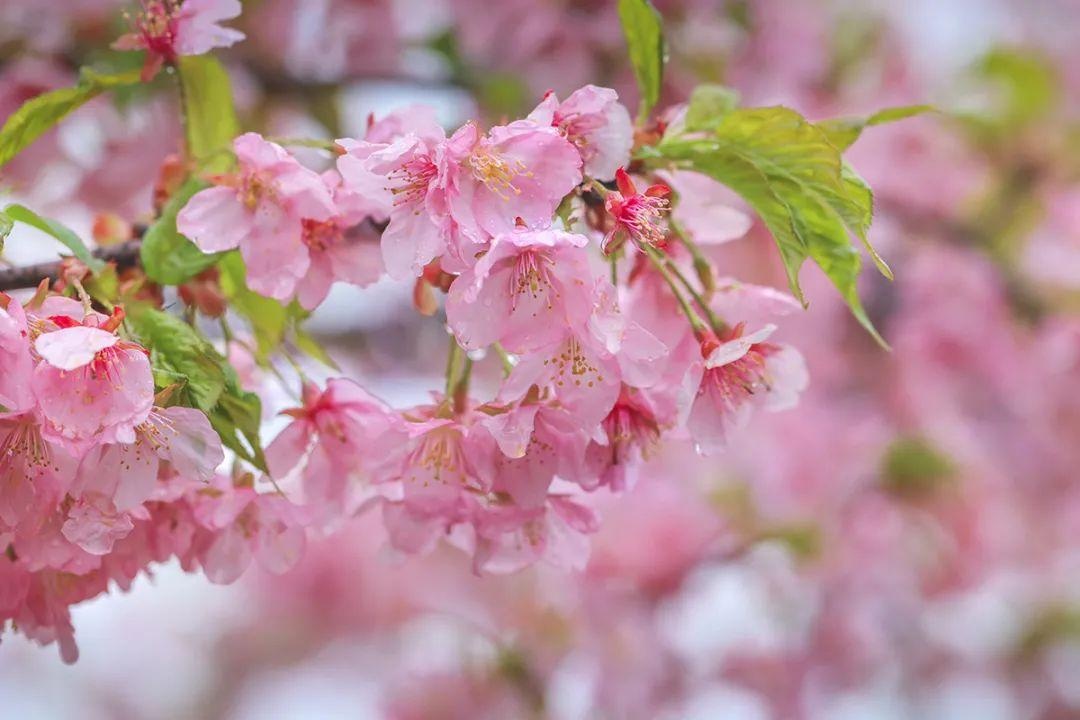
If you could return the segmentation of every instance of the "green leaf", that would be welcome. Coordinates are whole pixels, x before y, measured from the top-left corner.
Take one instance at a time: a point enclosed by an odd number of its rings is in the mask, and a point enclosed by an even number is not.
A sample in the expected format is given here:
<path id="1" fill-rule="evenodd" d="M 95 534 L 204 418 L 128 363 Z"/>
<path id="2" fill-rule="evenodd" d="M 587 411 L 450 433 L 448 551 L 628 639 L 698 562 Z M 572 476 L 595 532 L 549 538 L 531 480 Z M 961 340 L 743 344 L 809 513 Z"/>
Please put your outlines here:
<path id="1" fill-rule="evenodd" d="M 240 127 L 234 105 L 229 77 L 223 66 L 212 55 L 180 56 L 178 64 L 182 91 L 188 152 L 208 172 L 219 172 L 227 170 L 233 160 L 227 152 L 233 139 L 240 133 Z"/>
<path id="2" fill-rule="evenodd" d="M 736 90 L 723 86 L 710 84 L 704 84 L 696 87 L 691 96 L 687 110 L 684 127 L 686 132 L 692 132 L 712 129 L 722 117 L 736 108 L 739 103 L 739 96 Z"/>
<path id="3" fill-rule="evenodd" d="M 648 0 L 618 0 L 618 11 L 630 58 L 641 96 L 639 119 L 645 119 L 659 99 L 664 65 L 666 61 L 666 49 L 662 26 L 662 16 Z"/>
<path id="4" fill-rule="evenodd" d="M 935 112 L 935 107 L 928 105 L 911 105 L 883 109 L 867 117 L 841 118 L 825 120 L 817 123 L 818 127 L 824 131 L 828 138 L 841 153 L 851 147 L 858 139 L 865 128 L 894 122 L 930 112 Z"/>
<path id="5" fill-rule="evenodd" d="M 119 298 L 119 278 L 115 266 L 107 265 L 102 271 L 92 276 L 85 281 L 85 289 L 93 299 L 110 309 L 116 304 Z"/>
<path id="6" fill-rule="evenodd" d="M 849 229 L 859 237 L 880 273 L 890 280 L 894 279 L 893 271 L 869 241 L 868 234 L 874 213 L 874 196 L 869 184 L 845 161 L 842 166 L 842 181 L 846 189 L 848 202 L 838 209 Z"/>
<path id="7" fill-rule="evenodd" d="M 218 263 L 220 273 L 219 282 L 231 308 L 250 323 L 256 343 L 256 359 L 261 363 L 265 363 L 272 352 L 276 351 L 283 341 L 290 322 L 290 308 L 275 300 L 258 294 L 248 289 L 245 279 L 245 267 L 242 258 L 238 252 L 230 252 L 223 256 Z"/>
<path id="8" fill-rule="evenodd" d="M 208 186 L 204 181 L 193 178 L 183 184 L 166 203 L 159 218 L 147 229 L 141 245 L 140 256 L 143 268 L 151 280 L 163 285 L 179 285 L 217 262 L 221 255 L 204 253 L 176 229 L 176 216 L 194 194 Z"/>
<path id="9" fill-rule="evenodd" d="M 17 204 L 11 204 L 4 209 L 4 213 L 9 219 L 29 225 L 52 236 L 72 251 L 73 255 L 81 261 L 95 274 L 102 272 L 105 267 L 105 263 L 101 259 L 94 257 L 84 243 L 73 231 L 57 221 L 42 217 L 24 206 Z"/>
<path id="10" fill-rule="evenodd" d="M 211 411 L 218 403 L 226 386 L 225 361 L 209 341 L 204 338 L 197 330 L 177 317 L 161 311 L 146 308 L 132 314 L 131 318 L 134 331 L 151 352 L 151 362 L 156 374 L 161 374 L 175 382 L 178 376 L 186 380 L 185 390 L 193 406 L 205 412 Z"/>
<path id="11" fill-rule="evenodd" d="M 140 80 L 139 70 L 110 75 L 97 73 L 87 68 L 82 68 L 78 85 L 41 94 L 29 100 L 8 117 L 0 131 L 0 166 L 4 165 L 35 140 L 69 114 L 104 91 L 113 88 L 137 84 Z"/>
<path id="12" fill-rule="evenodd" d="M 262 411 L 260 398 L 253 393 L 244 391 L 240 388 L 235 372 L 231 372 L 225 393 L 221 397 L 219 404 L 209 416 L 209 420 L 225 446 L 232 450 L 240 457 L 261 470 L 267 471 L 267 466 L 259 435 Z"/>
<path id="13" fill-rule="evenodd" d="M 319 362 L 328 367 L 335 370 L 340 370 L 339 367 L 323 346 L 308 333 L 301 328 L 297 327 L 294 332 L 293 341 L 297 349 Z"/>
<path id="14" fill-rule="evenodd" d="M 640 158 L 657 166 L 668 164 L 706 174 L 738 192 L 761 216 L 776 240 L 793 294 L 805 303 L 797 274 L 808 256 L 817 263 L 841 293 L 857 319 L 879 343 L 884 344 L 859 301 L 856 284 L 862 261 L 857 250 L 851 245 L 848 230 L 864 239 L 872 214 L 872 196 L 853 170 L 846 174 L 839 150 L 830 142 L 825 132 L 786 107 L 735 109 L 722 116 L 708 134 L 666 136 L 659 145 L 640 154 Z"/>
<path id="15" fill-rule="evenodd" d="M 257 395 L 242 390 L 237 374 L 224 357 L 196 329 L 174 316 L 155 309 L 141 308 L 129 316 L 136 334 L 150 350 L 155 383 L 160 388 L 181 384 L 181 401 L 206 413 L 225 446 L 233 450 L 240 457 L 261 470 L 266 471 L 266 463 L 259 437 L 261 418 L 261 404 Z"/>
<path id="16" fill-rule="evenodd" d="M 4 248 L 4 243 L 11 232 L 13 228 L 14 222 L 6 213 L 0 211 L 0 253 L 2 253 Z"/>

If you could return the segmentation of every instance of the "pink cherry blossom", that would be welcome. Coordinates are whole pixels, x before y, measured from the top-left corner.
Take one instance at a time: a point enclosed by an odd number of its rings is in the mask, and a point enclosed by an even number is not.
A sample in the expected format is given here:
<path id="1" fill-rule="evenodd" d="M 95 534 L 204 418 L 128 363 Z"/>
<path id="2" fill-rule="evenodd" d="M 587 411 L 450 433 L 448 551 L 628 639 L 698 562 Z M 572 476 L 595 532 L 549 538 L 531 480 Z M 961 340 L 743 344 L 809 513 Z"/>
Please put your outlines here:
<path id="1" fill-rule="evenodd" d="M 346 507 L 352 486 L 390 459 L 384 451 L 404 441 L 404 434 L 399 417 L 386 405 L 351 380 L 338 378 L 329 380 L 323 392 L 310 383 L 304 386 L 304 406 L 283 411 L 295 419 L 265 450 L 271 476 L 281 481 L 300 465 L 303 478 L 305 500 L 312 505 L 328 505 L 340 514 Z"/>
<path id="2" fill-rule="evenodd" d="M 484 136 L 474 123 L 468 123 L 455 132 L 447 142 L 443 168 L 449 212 L 471 242 L 484 242 L 490 236 L 514 231 L 520 223 L 529 228 L 549 227 L 554 211 L 565 196 L 582 181 L 581 159 L 575 147 L 554 128 L 525 120 L 493 128 Z"/>
<path id="3" fill-rule="evenodd" d="M 646 189 L 644 193 L 639 193 L 631 177 L 623 168 L 618 168 L 615 176 L 618 190 L 607 194 L 605 198 L 605 208 L 614 221 L 614 225 L 605 237 L 603 245 L 605 252 L 614 252 L 628 237 L 633 243 L 654 246 L 660 244 L 664 240 L 665 232 L 658 223 L 669 207 L 668 197 L 671 188 L 663 184 L 655 184 Z"/>
<path id="4" fill-rule="evenodd" d="M 0 365 L 5 369 L 0 375 L 0 411 L 21 411 L 29 409 L 34 401 L 30 386 L 30 378 L 33 367 L 33 363 L 30 351 L 30 335 L 25 314 L 21 305 L 7 296 L 0 293 Z"/>
<path id="5" fill-rule="evenodd" d="M 476 572 L 503 573 L 516 572 L 542 559 L 565 570 L 584 570 L 589 554 L 588 536 L 599 528 L 599 520 L 591 509 L 565 496 L 550 496 L 544 506 L 533 508 L 495 506 L 478 510 L 472 522 L 475 538 L 473 567 Z"/>
<path id="6" fill-rule="evenodd" d="M 364 287 L 376 282 L 382 273 L 383 267 L 378 248 L 379 241 L 372 229 L 361 224 L 368 214 L 363 204 L 350 203 L 350 198 L 342 190 L 340 176 L 332 170 L 324 174 L 324 180 L 333 191 L 337 211 L 333 217 L 323 221 L 307 218 L 302 219 L 302 240 L 308 249 L 310 263 L 307 273 L 298 281 L 296 289 L 297 300 L 304 309 L 312 310 L 326 298 L 332 284 L 336 280 Z"/>
<path id="7" fill-rule="evenodd" d="M 231 46 L 245 37 L 242 32 L 220 26 L 220 22 L 238 17 L 242 9 L 239 0 L 140 0 L 141 8 L 131 20 L 134 32 L 120 37 L 114 44 L 114 48 L 122 50 L 146 50 L 147 58 L 143 70 L 143 82 L 151 80 L 165 63 L 174 64 L 179 56 L 204 54 L 214 48 Z"/>
<path id="8" fill-rule="evenodd" d="M 219 184 L 194 195 L 177 216 L 177 228 L 204 252 L 211 253 L 239 248 L 246 264 L 248 285 L 254 290 L 269 297 L 286 300 L 296 292 L 297 285 L 306 275 L 311 264 L 309 247 L 305 239 L 318 245 L 318 236 L 304 232 L 304 222 L 321 223 L 331 221 L 337 214 L 331 190 L 318 174 L 304 167 L 281 147 L 254 133 L 247 133 L 235 139 L 233 145 L 239 164 L 238 171 L 219 179 Z"/>
<path id="9" fill-rule="evenodd" d="M 97 327 L 74 325 L 41 334 L 35 342 L 35 349 L 43 361 L 34 370 L 32 385 L 44 423 L 43 432 L 49 437 L 67 444 L 79 453 L 93 442 L 135 442 L 135 427 L 147 420 L 153 403 L 154 385 L 146 350 L 136 345 L 120 339 L 113 333 Z"/>
<path id="10" fill-rule="evenodd" d="M 638 387 L 650 386 L 659 378 L 668 349 L 662 342 L 634 321 L 623 316 L 615 302 L 613 287 L 605 281 L 598 281 L 593 290 L 590 317 L 585 326 L 577 328 L 568 327 L 555 342 L 521 356 L 501 389 L 501 396 L 508 400 L 520 399 L 534 386 L 550 392 L 578 418 L 584 428 L 594 427 L 605 417 L 614 405 L 623 382 Z"/>
<path id="11" fill-rule="evenodd" d="M 618 100 L 618 95 L 613 89 L 587 85 L 575 91 L 561 103 L 551 90 L 527 118 L 543 125 L 553 125 L 581 152 L 585 175 L 603 181 L 614 179 L 617 169 L 628 164 L 633 143 L 633 127 L 628 111 Z"/>
<path id="12" fill-rule="evenodd" d="M 746 336 L 742 325 L 734 327 L 723 339 L 709 337 L 702 341 L 703 368 L 700 385 L 686 424 L 702 452 L 711 453 L 722 449 L 730 432 L 744 424 L 751 410 L 759 404 L 770 410 L 784 410 L 797 403 L 799 394 L 806 387 L 808 376 L 803 359 L 794 348 L 766 342 L 776 326 L 768 325 Z"/>
<path id="13" fill-rule="evenodd" d="M 197 555 L 208 579 L 214 583 L 227 584 L 237 579 L 254 559 L 266 570 L 278 574 L 286 572 L 300 559 L 306 545 L 305 514 L 285 498 L 274 494 L 261 494 L 248 487 L 225 487 L 223 481 L 219 481 L 217 492 L 208 491 L 195 507 L 195 517 L 203 527 L 214 532 L 205 537 Z"/>
<path id="14" fill-rule="evenodd" d="M 338 165 L 346 190 L 375 200 L 375 204 L 385 206 L 389 222 L 381 237 L 382 253 L 387 272 L 392 278 L 401 279 L 419 276 L 424 266 L 445 250 L 447 231 L 436 157 L 437 141 L 409 133 L 388 144 L 367 142 L 345 144 L 348 153 L 339 158 Z"/>
<path id="15" fill-rule="evenodd" d="M 650 402 L 649 395 L 634 388 L 624 385 L 613 407 L 601 423 L 602 437 L 591 441 L 586 450 L 585 458 L 590 470 L 587 488 L 605 485 L 618 492 L 634 486 L 639 466 L 659 445 L 663 426 Z"/>
<path id="16" fill-rule="evenodd" d="M 463 347 L 470 350 L 480 349 L 498 341 L 510 352 L 519 353 L 533 351 L 560 339 L 568 327 L 582 327 L 590 312 L 593 276 L 584 247 L 589 241 L 586 237 L 556 230 L 506 232 L 494 238 L 488 251 L 468 270 L 461 274 L 450 288 L 446 308 L 448 322 Z"/>
<path id="17" fill-rule="evenodd" d="M 74 479 L 78 463 L 64 448 L 43 436 L 36 416 L 32 413 L 19 414 L 0 414 L 0 536 L 7 529 L 15 528 L 23 519 L 60 500 Z"/>
<path id="18" fill-rule="evenodd" d="M 109 500 L 101 496 L 91 498 L 82 498 L 71 507 L 62 528 L 64 537 L 87 552 L 94 555 L 105 555 L 111 551 L 115 542 L 129 534 L 135 526 L 128 514 L 116 511 Z"/>
<path id="19" fill-rule="evenodd" d="M 496 456 L 496 476 L 493 491 L 507 494 L 518 508 L 533 509 L 543 506 L 548 497 L 550 487 L 557 476 L 563 479 L 580 482 L 586 475 L 583 459 L 588 438 L 575 417 L 565 410 L 554 405 L 545 403 L 522 403 L 485 419 L 484 424 L 497 442 L 502 455 Z"/>
<path id="20" fill-rule="evenodd" d="M 208 482 L 224 459 L 220 439 L 203 413 L 194 409 L 176 406 L 167 408 L 153 408 L 145 421 L 135 428 L 135 439 L 133 443 L 102 444 L 92 449 L 82 461 L 77 482 L 72 491 L 78 493 L 93 492 L 110 498 L 118 511 L 132 510 L 152 497 L 155 487 L 163 475 L 173 473 L 188 480 Z"/>

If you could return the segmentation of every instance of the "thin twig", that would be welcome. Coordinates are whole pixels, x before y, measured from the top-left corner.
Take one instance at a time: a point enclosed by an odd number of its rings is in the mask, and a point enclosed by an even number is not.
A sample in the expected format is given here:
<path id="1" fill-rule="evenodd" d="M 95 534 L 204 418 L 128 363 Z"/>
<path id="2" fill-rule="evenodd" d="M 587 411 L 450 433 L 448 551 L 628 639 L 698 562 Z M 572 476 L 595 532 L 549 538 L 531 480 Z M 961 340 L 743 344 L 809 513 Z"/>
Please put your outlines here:
<path id="1" fill-rule="evenodd" d="M 0 269 L 0 292 L 37 287 L 43 279 L 47 278 L 51 281 L 59 280 L 66 258 L 55 261 Z M 141 239 L 134 239 L 119 244 L 95 249 L 92 253 L 95 257 L 116 265 L 117 270 L 138 266 Z"/>

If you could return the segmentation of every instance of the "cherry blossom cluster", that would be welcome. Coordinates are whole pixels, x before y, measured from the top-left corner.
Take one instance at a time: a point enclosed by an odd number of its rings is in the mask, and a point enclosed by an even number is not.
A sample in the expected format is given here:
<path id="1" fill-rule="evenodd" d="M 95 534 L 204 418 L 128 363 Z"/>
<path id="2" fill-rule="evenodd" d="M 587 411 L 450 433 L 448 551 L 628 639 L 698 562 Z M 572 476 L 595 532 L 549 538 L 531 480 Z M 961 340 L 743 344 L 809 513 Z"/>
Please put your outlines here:
<path id="1" fill-rule="evenodd" d="M 201 411 L 169 404 L 169 388 L 156 395 L 148 351 L 124 336 L 122 310 L 106 316 L 71 298 L 39 292 L 25 305 L 0 292 L 0 512 L 0 542 L 7 559 L 0 564 L 0 627 L 10 624 L 41 643 L 57 641 L 65 661 L 77 657 L 68 607 L 106 591 L 112 581 L 125 588 L 151 564 L 176 556 L 188 570 L 201 567 L 212 582 L 232 582 L 256 556 L 264 567 L 284 571 L 297 560 L 305 542 L 302 512 L 278 494 L 257 494 L 250 475 L 234 478 L 216 473 L 224 458 L 219 437 Z"/>
<path id="2" fill-rule="evenodd" d="M 693 239 L 667 220 L 677 198 L 664 180 L 632 170 L 633 126 L 615 91 L 588 85 L 562 100 L 550 92 L 527 118 L 487 129 L 470 122 L 448 136 L 428 108 L 410 108 L 370 124 L 364 139 L 339 139 L 336 167 L 320 174 L 303 166 L 281 146 L 250 132 L 234 140 L 236 168 L 193 197 L 178 215 L 177 228 L 206 253 L 240 249 L 251 289 L 311 309 L 324 299 L 334 279 L 366 285 L 383 275 L 416 283 L 418 298 L 430 297 L 433 287 L 446 291 L 445 314 L 452 341 L 446 392 L 426 406 L 395 410 L 349 379 L 334 379 L 322 390 L 308 383 L 293 423 L 267 449 L 271 473 L 278 481 L 299 474 L 305 501 L 330 518 L 379 502 L 393 546 L 410 553 L 428 550 L 442 537 L 473 552 L 476 570 L 511 571 L 541 558 L 579 567 L 588 555 L 584 537 L 598 522 L 580 496 L 601 487 L 618 492 L 633 483 L 635 469 L 665 435 L 691 436 L 702 453 L 715 452 L 756 407 L 780 409 L 794 405 L 808 378 L 799 352 L 770 339 L 775 327 L 767 318 L 799 306 L 781 293 L 718 278 L 693 263 Z M 508 371 L 494 398 L 482 400 L 469 395 L 470 364 L 485 354 L 502 356 Z M 376 251 L 372 228 L 382 228 Z"/>

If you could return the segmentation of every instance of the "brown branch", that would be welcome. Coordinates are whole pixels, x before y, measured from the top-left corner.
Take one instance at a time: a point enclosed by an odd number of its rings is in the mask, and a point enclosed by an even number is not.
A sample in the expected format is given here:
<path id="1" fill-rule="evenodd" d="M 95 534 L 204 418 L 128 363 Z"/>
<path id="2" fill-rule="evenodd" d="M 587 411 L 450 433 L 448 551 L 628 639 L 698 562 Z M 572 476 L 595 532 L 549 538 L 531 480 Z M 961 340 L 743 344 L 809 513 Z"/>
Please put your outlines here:
<path id="1" fill-rule="evenodd" d="M 60 278 L 65 262 L 70 262 L 71 256 L 65 256 L 59 260 L 31 265 L 0 269 L 0 292 L 37 287 L 44 278 L 54 282 Z M 115 264 L 117 271 L 140 266 L 141 237 L 146 228 L 142 226 L 136 226 L 135 230 L 136 238 L 122 243 L 92 250 L 92 255 L 108 263 Z M 359 236 L 378 237 L 385 229 L 388 223 L 372 221 L 369 217 L 355 228 Z"/>
<path id="2" fill-rule="evenodd" d="M 55 281 L 60 278 L 64 263 L 68 261 L 69 256 L 56 261 L 40 263 L 32 265 L 0 269 L 0 292 L 36 287 L 44 279 Z M 94 256 L 104 261 L 115 264 L 118 270 L 138 266 L 141 241 L 141 237 L 118 244 L 92 250 Z"/>

